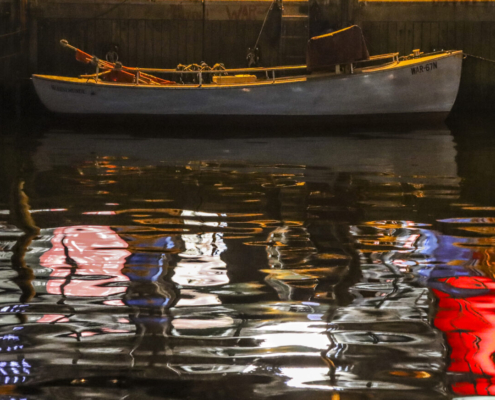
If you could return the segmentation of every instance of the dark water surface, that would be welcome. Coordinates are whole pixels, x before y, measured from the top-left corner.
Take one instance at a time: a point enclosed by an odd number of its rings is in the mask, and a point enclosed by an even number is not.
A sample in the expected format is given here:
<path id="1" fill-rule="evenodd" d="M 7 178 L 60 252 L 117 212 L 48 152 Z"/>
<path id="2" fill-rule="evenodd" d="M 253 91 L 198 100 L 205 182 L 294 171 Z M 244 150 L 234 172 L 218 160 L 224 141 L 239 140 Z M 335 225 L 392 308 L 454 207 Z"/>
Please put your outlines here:
<path id="1" fill-rule="evenodd" d="M 281 138 L 257 133 L 254 138 L 211 140 L 137 137 L 147 131 L 117 134 L 47 131 L 31 146 L 11 140 L 2 143 L 0 180 L 0 399 L 321 399 L 332 400 L 383 399 L 446 399 L 495 394 L 495 191 L 495 129 L 468 127 L 398 133 L 374 131 L 326 136 Z"/>

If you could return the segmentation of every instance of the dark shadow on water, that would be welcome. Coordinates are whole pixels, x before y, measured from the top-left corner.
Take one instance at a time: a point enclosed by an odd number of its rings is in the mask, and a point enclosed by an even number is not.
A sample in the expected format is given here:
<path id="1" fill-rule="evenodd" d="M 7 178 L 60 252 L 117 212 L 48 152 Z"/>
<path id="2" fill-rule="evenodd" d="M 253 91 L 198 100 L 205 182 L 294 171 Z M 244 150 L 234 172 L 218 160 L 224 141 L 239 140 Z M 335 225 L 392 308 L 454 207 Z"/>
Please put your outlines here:
<path id="1" fill-rule="evenodd" d="M 197 115 L 168 117 L 146 116 L 58 115 L 47 112 L 25 116 L 20 120 L 6 118 L 2 131 L 6 134 L 16 134 L 26 136 L 37 136 L 46 131 L 64 131 L 76 133 L 100 133 L 111 134 L 128 133 L 140 137 L 204 138 L 219 139 L 227 137 L 284 137 L 337 135 L 370 131 L 405 133 L 420 130 L 436 130 L 445 128 L 445 114 L 397 115 L 344 116 L 338 117 L 314 116 L 203 116 Z"/>

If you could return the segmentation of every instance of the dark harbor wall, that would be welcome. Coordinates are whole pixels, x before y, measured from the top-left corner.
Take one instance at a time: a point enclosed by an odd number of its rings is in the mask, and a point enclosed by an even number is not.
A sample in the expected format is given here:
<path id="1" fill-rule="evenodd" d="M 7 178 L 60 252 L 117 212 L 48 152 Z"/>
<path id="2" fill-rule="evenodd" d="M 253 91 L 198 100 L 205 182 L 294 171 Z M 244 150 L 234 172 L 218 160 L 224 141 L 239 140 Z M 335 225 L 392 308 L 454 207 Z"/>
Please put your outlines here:
<path id="1" fill-rule="evenodd" d="M 27 38 L 28 28 L 28 5 L 27 0 L 0 0 L 0 118 L 6 114 L 19 113 L 20 101 L 21 94 L 19 88 L 19 84 L 20 80 L 28 75 L 28 69 L 26 63 L 28 52 L 28 42 Z M 2 124 L 0 119 L 0 132 L 2 129 Z"/>
<path id="2" fill-rule="evenodd" d="M 21 75 L 24 71 L 22 69 L 22 58 L 27 52 L 26 42 L 27 36 L 27 0 L 0 0 L 0 80 L 7 79 L 7 77 L 15 77 Z"/>
<path id="3" fill-rule="evenodd" d="M 416 2 L 339 0 L 274 0 L 198 0 L 0 0 L 0 86 L 11 86 L 19 77 L 25 80 L 33 73 L 73 75 L 91 71 L 88 67 L 75 62 L 73 53 L 59 45 L 60 39 L 65 38 L 73 45 L 102 58 L 115 49 L 121 62 L 130 66 L 173 68 L 179 64 L 206 62 L 211 65 L 220 62 L 231 68 L 246 66 L 247 49 L 255 45 L 266 17 L 266 22 L 259 41 L 261 65 L 268 66 L 279 64 L 303 64 L 305 60 L 305 45 L 308 37 L 357 23 L 363 28 L 371 55 L 398 51 L 405 56 L 418 47 L 425 52 L 443 49 L 461 49 L 470 54 L 495 60 L 495 1 L 420 1 Z M 465 61 L 460 93 L 457 104 L 459 108 L 486 110 L 495 108 L 495 63 L 468 57 Z"/>

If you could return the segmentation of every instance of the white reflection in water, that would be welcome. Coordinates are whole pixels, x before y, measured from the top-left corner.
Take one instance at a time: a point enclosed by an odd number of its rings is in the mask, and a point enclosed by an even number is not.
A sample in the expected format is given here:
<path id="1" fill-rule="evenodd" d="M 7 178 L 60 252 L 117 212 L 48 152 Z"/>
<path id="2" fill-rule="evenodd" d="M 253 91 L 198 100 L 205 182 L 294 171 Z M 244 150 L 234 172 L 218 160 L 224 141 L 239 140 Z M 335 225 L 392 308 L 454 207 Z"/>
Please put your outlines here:
<path id="1" fill-rule="evenodd" d="M 217 295 L 208 293 L 201 293 L 194 290 L 187 289 L 183 289 L 181 292 L 181 297 L 179 301 L 176 305 L 176 307 L 202 306 L 210 305 L 214 305 L 221 304 L 221 302 Z"/>
<path id="2" fill-rule="evenodd" d="M 294 333 L 283 332 L 279 333 L 269 334 L 262 335 L 264 334 L 256 335 L 257 339 L 260 339 L 264 342 L 258 346 L 263 348 L 272 347 L 283 347 L 287 346 L 304 347 L 309 347 L 317 351 L 319 357 L 319 351 L 328 349 L 330 342 L 327 336 L 322 333 L 307 333 L 303 332 L 299 333 Z M 283 353 L 287 355 L 289 353 L 294 354 L 299 352 L 289 352 L 285 348 Z M 303 354 L 308 354 L 305 350 Z"/>
<path id="3" fill-rule="evenodd" d="M 221 255 L 227 248 L 223 240 L 223 232 L 210 232 L 199 234 L 185 234 L 181 236 L 185 246 L 185 251 L 179 254 L 182 260 L 178 262 L 173 279 L 174 282 L 180 285 L 198 287 L 223 285 L 228 283 L 229 279 L 227 275 L 226 263 L 221 259 Z M 184 210 L 181 215 L 195 217 L 213 216 L 218 217 L 218 214 L 199 212 Z M 185 224 L 201 224 L 213 226 L 224 227 L 228 225 L 224 222 L 208 222 L 204 223 L 196 220 L 185 220 Z"/>
<path id="4" fill-rule="evenodd" d="M 333 386 L 327 385 L 321 385 L 321 382 L 328 382 L 328 367 L 309 368 L 299 367 L 294 368 L 292 367 L 282 367 L 281 371 L 283 375 L 290 379 L 285 383 L 290 387 L 301 388 L 315 388 L 326 390 L 330 390 L 334 389 Z M 316 384 L 319 382 L 320 384 Z"/>
<path id="5" fill-rule="evenodd" d="M 229 317 L 225 316 L 223 317 L 218 317 L 214 319 L 201 319 L 181 318 L 177 318 L 173 320 L 172 324 L 175 329 L 199 329 L 218 328 L 229 327 L 233 325 L 235 321 Z"/>

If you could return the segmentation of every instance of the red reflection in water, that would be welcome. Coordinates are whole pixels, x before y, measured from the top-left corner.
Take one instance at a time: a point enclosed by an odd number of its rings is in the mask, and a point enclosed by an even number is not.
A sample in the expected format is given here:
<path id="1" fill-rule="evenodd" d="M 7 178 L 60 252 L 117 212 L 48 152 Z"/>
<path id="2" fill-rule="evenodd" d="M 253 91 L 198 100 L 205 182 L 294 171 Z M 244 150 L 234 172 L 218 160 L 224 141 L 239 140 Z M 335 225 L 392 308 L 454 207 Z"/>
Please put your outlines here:
<path id="1" fill-rule="evenodd" d="M 128 244 L 107 226 L 92 226 L 83 225 L 57 228 L 51 241 L 53 247 L 43 254 L 40 260 L 42 266 L 53 270 L 50 275 L 51 279 L 47 282 L 47 292 L 51 294 L 63 294 L 67 296 L 102 297 L 125 292 L 126 286 L 106 286 L 111 283 L 123 282 L 130 279 L 122 273 L 126 258 L 132 254 L 127 250 Z M 85 275 L 89 279 L 83 279 Z"/>
<path id="2" fill-rule="evenodd" d="M 458 374 L 468 374 L 470 378 L 452 384 L 452 389 L 456 394 L 465 395 L 495 395 L 495 364 L 492 356 L 495 351 L 495 282 L 488 277 L 474 276 L 464 276 L 460 277 L 438 279 L 446 285 L 446 292 L 436 289 L 432 290 L 439 300 L 438 311 L 434 322 L 435 326 L 446 334 L 446 338 L 451 349 L 449 371 Z M 470 290 L 469 296 L 462 296 L 462 290 Z M 458 295 L 450 294 L 454 292 Z"/>

